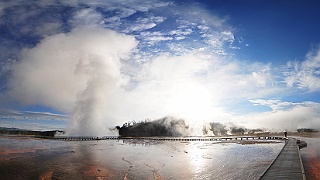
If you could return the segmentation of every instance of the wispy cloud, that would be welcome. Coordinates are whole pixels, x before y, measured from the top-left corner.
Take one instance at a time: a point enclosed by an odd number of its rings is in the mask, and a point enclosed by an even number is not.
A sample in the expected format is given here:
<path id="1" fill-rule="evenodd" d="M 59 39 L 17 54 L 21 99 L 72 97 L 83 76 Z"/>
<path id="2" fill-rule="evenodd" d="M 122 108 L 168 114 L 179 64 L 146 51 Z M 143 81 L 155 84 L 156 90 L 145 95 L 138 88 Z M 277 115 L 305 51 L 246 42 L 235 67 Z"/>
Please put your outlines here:
<path id="1" fill-rule="evenodd" d="M 70 21 L 71 25 L 72 23 L 74 27 L 81 26 L 101 26 L 105 24 L 105 22 L 103 16 L 98 12 L 95 9 L 91 8 L 85 8 L 87 9 L 83 9 L 76 11 L 73 17 Z"/>
<path id="2" fill-rule="evenodd" d="M 284 102 L 278 99 L 256 99 L 254 100 L 248 100 L 253 103 L 254 103 L 255 106 L 266 106 L 270 107 L 273 111 L 283 110 L 286 109 L 291 108 L 296 105 L 298 104 L 296 103 L 288 102 Z"/>
<path id="3" fill-rule="evenodd" d="M 156 26 L 164 21 L 165 21 L 165 17 L 157 16 L 150 16 L 146 18 L 137 18 L 134 23 L 132 23 L 128 24 L 127 28 L 128 29 L 123 32 L 131 33 L 130 32 L 142 31 L 150 29 Z"/>
<path id="4" fill-rule="evenodd" d="M 66 121 L 69 117 L 69 116 L 61 114 L 57 114 L 46 112 L 21 111 L 5 109 L 0 109 L 0 119 L 7 119 L 26 120 L 61 120 Z"/>
<path id="5" fill-rule="evenodd" d="M 156 32 L 143 32 L 140 34 L 141 39 L 144 39 L 144 41 L 151 45 L 155 45 L 157 43 L 161 41 L 165 41 L 172 40 L 173 38 L 169 36 L 165 33 L 163 33 L 159 31 L 154 31 Z"/>
<path id="6" fill-rule="evenodd" d="M 309 53 L 308 53 L 305 60 L 301 62 L 295 61 L 291 61 L 287 63 L 288 71 L 285 72 L 286 77 L 285 80 L 288 86 L 292 87 L 296 86 L 301 89 L 306 89 L 312 92 L 320 90 L 320 49 L 318 49 Z"/>

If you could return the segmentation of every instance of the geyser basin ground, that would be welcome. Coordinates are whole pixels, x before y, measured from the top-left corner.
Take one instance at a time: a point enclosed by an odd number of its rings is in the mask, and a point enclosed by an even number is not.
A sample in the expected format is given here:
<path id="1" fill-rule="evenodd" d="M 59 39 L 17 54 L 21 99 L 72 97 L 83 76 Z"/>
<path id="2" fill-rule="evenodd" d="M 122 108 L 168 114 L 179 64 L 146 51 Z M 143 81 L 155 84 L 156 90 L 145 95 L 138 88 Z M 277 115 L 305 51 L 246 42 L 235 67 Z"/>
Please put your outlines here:
<path id="1" fill-rule="evenodd" d="M 12 136 L 0 136 L 0 171 L 3 179 L 35 179 L 42 178 L 65 179 L 125 179 L 168 179 L 257 179 L 277 155 L 283 146 L 285 142 L 275 143 L 251 144 L 222 143 L 207 141 L 193 141 L 189 142 L 167 141 L 153 141 L 132 139 L 128 140 L 88 141 L 61 141 Z"/>

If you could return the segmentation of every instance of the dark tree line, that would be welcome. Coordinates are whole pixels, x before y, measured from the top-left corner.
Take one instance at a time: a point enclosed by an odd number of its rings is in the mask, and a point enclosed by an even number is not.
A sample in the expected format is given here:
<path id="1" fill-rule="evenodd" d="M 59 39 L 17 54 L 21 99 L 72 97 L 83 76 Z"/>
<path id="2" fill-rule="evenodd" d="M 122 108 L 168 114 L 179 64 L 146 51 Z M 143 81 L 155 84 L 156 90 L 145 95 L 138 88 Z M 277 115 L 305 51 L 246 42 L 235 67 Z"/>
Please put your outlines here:
<path id="1" fill-rule="evenodd" d="M 144 121 L 136 123 L 137 122 L 131 123 L 126 123 L 122 126 L 117 126 L 118 132 L 119 130 L 119 135 L 123 137 L 138 137 L 159 136 L 180 136 L 182 135 L 180 131 L 182 129 L 187 129 L 189 128 L 186 124 L 184 120 L 180 119 L 175 119 L 171 117 L 166 117 L 153 121 Z"/>

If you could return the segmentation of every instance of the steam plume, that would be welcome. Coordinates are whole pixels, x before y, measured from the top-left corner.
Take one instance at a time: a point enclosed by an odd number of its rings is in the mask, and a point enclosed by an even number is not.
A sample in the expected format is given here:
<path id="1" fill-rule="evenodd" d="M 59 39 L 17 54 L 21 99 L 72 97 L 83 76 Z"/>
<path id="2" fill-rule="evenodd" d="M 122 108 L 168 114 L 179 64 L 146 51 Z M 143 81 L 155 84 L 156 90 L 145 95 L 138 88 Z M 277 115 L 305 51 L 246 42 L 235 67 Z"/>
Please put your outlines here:
<path id="1" fill-rule="evenodd" d="M 40 104 L 55 108 L 67 113 L 71 113 L 71 121 L 66 131 L 71 135 L 104 135 L 106 132 L 106 127 L 107 123 L 114 124 L 114 119 L 108 111 L 112 111 L 111 105 L 117 101 L 114 97 L 117 90 L 121 87 L 123 78 L 120 72 L 121 66 L 120 60 L 127 57 L 128 53 L 135 47 L 137 43 L 133 37 L 119 34 L 110 30 L 94 27 L 84 27 L 78 28 L 67 34 L 60 34 L 48 37 L 32 49 L 26 50 L 20 63 L 14 65 L 13 69 L 14 73 L 10 86 L 12 89 L 11 96 L 27 104 Z"/>

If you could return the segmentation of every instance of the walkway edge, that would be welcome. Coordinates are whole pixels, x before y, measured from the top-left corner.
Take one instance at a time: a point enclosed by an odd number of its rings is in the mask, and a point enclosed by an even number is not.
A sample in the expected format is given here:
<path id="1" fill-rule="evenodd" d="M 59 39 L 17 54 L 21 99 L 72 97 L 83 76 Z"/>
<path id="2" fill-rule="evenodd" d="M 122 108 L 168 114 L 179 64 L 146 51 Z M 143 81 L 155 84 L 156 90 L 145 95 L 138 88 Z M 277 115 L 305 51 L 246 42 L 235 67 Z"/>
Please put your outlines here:
<path id="1" fill-rule="evenodd" d="M 298 150 L 299 157 L 301 165 L 301 168 L 303 180 L 306 180 L 305 172 L 303 164 L 301 157 L 299 146 L 297 146 Z"/>
<path id="2" fill-rule="evenodd" d="M 269 168 L 266 168 L 264 172 L 261 174 L 259 179 L 263 179 L 262 178 L 267 172 L 270 168 L 275 162 L 278 158 L 285 147 L 288 142 L 290 141 L 288 140 L 286 140 L 286 141 L 282 148 L 275 159 L 273 161 L 268 167 Z"/>

